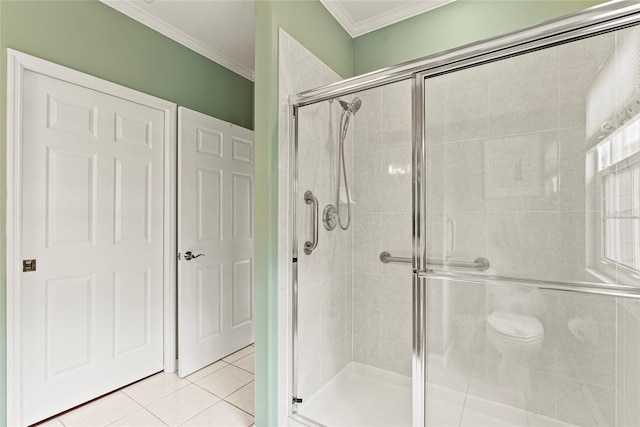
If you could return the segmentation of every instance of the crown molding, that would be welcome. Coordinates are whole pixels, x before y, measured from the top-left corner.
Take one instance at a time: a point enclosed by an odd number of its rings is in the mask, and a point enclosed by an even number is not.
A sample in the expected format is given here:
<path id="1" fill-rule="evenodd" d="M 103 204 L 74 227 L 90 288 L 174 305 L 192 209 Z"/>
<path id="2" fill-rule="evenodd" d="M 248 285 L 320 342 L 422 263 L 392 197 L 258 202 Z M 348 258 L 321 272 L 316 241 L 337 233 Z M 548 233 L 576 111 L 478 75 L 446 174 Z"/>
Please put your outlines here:
<path id="1" fill-rule="evenodd" d="M 355 32 L 357 25 L 353 20 L 347 11 L 343 8 L 342 4 L 338 1 L 332 0 L 319 0 L 322 4 L 343 28 L 352 38 L 356 38 Z"/>
<path id="2" fill-rule="evenodd" d="M 201 42 L 195 39 L 182 31 L 150 14 L 127 0 L 99 0 L 103 3 L 154 30 L 192 50 L 218 64 L 251 81 L 255 80 L 254 70 L 250 70 Z"/>
<path id="3" fill-rule="evenodd" d="M 342 5 L 340 1 L 332 0 L 319 0 L 330 13 L 341 25 L 353 39 L 354 38 L 393 24 L 429 11 L 453 2 L 457 0 L 444 0 L 416 1 L 404 6 L 392 9 L 385 13 L 357 23 L 352 18 Z"/>

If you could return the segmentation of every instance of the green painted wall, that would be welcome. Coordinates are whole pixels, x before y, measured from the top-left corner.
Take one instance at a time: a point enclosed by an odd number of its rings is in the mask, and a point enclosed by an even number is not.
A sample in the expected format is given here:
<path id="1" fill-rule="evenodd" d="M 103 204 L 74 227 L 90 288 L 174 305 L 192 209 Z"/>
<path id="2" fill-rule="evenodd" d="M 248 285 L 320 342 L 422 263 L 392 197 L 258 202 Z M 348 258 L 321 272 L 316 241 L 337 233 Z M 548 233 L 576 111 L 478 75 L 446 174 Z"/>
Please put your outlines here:
<path id="1" fill-rule="evenodd" d="M 354 42 L 354 73 L 357 75 L 422 57 L 456 47 L 521 29 L 564 15 L 573 13 L 603 2 L 599 0 L 567 0 L 512 1 L 458 0 L 455 2 L 426 13 L 356 38 Z"/>
<path id="2" fill-rule="evenodd" d="M 95 0 L 73 1 L 14 1 L 0 0 L 0 248 L 0 425 L 6 424 L 6 391 L 5 328 L 6 320 L 5 303 L 6 235 L 5 230 L 6 188 L 6 48 L 12 48 L 174 102 L 178 104 L 248 128 L 253 129 L 253 83 Z"/>
<path id="3" fill-rule="evenodd" d="M 304 45 L 317 56 L 344 77 L 352 77 L 353 43 L 350 37 L 317 0 L 284 1 L 280 0 L 257 0 L 256 5 L 256 74 L 255 91 L 256 189 L 255 195 L 256 211 L 255 269 L 256 333 L 256 424 L 260 427 L 277 425 L 277 380 L 279 375 L 287 375 L 286 371 L 278 373 L 277 364 L 278 337 L 277 332 L 278 297 L 277 274 L 277 229 L 278 197 L 277 190 L 278 126 L 278 28 L 281 27 Z"/>

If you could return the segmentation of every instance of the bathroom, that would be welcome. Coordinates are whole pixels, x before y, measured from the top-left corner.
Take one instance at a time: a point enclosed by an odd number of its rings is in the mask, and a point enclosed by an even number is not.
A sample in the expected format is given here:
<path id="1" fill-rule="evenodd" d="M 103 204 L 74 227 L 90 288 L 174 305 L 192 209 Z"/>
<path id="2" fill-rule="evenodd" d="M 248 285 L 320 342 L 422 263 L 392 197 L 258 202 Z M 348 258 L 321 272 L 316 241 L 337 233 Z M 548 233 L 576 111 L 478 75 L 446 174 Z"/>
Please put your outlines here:
<path id="1" fill-rule="evenodd" d="M 250 316 L 255 325 L 255 343 L 217 364 L 244 373 L 242 401 L 209 396 L 180 415 L 168 406 L 159 409 L 196 425 L 209 410 L 209 421 L 240 425 L 429 426 L 640 426 L 640 108 L 640 7 L 637 2 L 586 0 L 501 1 L 443 0 L 365 2 L 372 5 L 399 4 L 405 15 L 387 14 L 385 22 L 350 23 L 336 5 L 366 9 L 364 0 L 257 0 L 251 30 L 250 66 L 233 69 L 203 54 L 198 42 L 189 46 L 113 8 L 131 3 L 149 9 L 173 2 L 154 0 L 91 0 L 76 2 L 52 1 L 0 1 L 0 22 L 2 122 L 8 119 L 7 49 L 15 49 L 255 131 L 255 150 L 239 157 L 255 164 L 252 214 L 243 216 L 256 241 Z M 19 337 L 10 307 L 16 286 L 7 269 L 25 271 L 12 252 L 12 231 L 2 218 L 0 231 L 0 427 L 20 412 L 15 384 Z M 163 332 L 155 374 L 174 378 L 175 365 L 173 302 L 164 300 L 164 317 L 155 320 Z M 2 178 L 0 211 L 5 212 L 13 187 Z M 3 146 L 0 167 L 7 178 L 12 151 Z M 214 409 L 217 404 L 243 416 L 231 422 Z M 109 414 L 109 422 L 128 422 L 125 416 Z M 179 266 L 169 249 L 165 266 Z M 180 385 L 202 393 L 201 386 L 184 381 Z M 211 254 L 188 265 L 212 262 Z M 11 145 L 3 130 L 0 143 Z M 185 396 L 172 389 L 167 396 Z"/>

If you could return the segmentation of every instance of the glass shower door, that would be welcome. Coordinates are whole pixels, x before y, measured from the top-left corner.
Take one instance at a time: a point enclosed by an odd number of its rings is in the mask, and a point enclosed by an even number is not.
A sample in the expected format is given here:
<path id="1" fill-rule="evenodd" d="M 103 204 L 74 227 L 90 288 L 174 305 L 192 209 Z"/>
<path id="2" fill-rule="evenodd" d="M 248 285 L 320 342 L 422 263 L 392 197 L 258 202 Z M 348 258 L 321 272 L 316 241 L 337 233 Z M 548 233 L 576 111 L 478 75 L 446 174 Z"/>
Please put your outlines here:
<path id="1" fill-rule="evenodd" d="M 306 422 L 334 426 L 412 426 L 411 411 L 412 376 L 411 187 L 412 180 L 411 87 L 409 80 L 351 95 L 298 108 L 294 180 L 296 253 L 294 267 L 294 379 L 295 414 Z M 400 264 L 382 262 L 380 256 L 383 251 L 410 261 Z"/>
<path id="2" fill-rule="evenodd" d="M 637 425 L 640 420 L 639 305 L 630 299 L 555 290 L 577 290 L 597 286 L 640 284 L 640 95 L 638 88 L 640 36 L 637 28 L 629 28 L 425 79 L 424 104 L 426 203 L 426 257 L 430 259 L 427 274 L 427 425 L 446 425 Z"/>

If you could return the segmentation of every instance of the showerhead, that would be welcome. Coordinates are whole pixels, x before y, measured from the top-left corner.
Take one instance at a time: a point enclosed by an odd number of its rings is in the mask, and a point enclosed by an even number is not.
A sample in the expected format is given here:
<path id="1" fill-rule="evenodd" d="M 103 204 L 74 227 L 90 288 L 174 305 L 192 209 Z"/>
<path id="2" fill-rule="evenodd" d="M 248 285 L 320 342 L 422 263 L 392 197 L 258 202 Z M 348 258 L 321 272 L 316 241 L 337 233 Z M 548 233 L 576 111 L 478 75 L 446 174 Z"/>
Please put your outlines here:
<path id="1" fill-rule="evenodd" d="M 342 100 L 339 100 L 340 105 L 344 108 L 343 109 L 351 114 L 353 114 L 357 113 L 360 108 L 362 104 L 362 102 L 359 98 L 355 98 L 351 103 L 348 103 Z"/>

